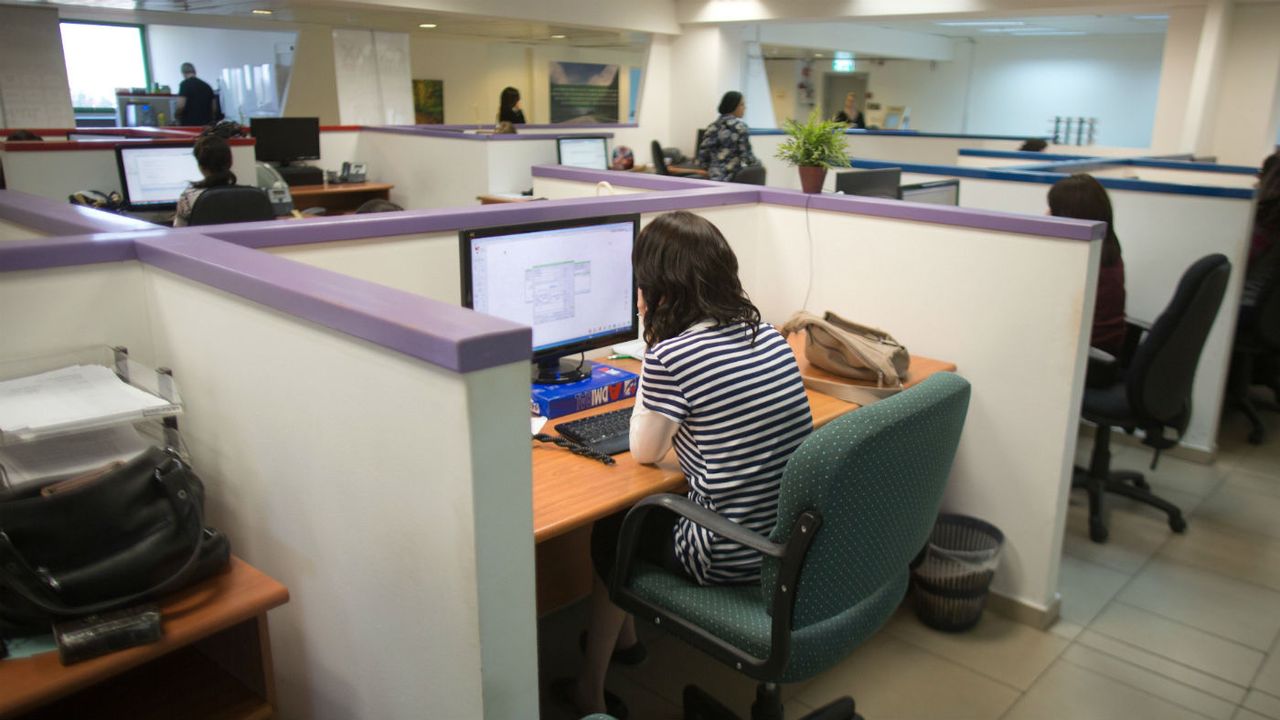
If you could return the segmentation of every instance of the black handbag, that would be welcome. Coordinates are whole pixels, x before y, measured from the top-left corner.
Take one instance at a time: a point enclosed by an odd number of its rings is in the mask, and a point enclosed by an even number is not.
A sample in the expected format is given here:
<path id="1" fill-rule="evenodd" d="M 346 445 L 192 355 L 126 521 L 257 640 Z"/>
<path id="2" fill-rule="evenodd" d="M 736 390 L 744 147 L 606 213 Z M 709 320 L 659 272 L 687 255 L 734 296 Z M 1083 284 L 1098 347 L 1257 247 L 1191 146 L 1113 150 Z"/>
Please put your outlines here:
<path id="1" fill-rule="evenodd" d="M 0 636 L 14 637 L 48 632 L 52 622 L 129 606 L 177 590 L 223 570 L 229 564 L 230 546 L 226 536 L 203 525 L 204 485 L 195 472 L 174 453 L 154 447 L 128 463 L 98 477 L 55 492 L 47 485 L 24 486 L 0 495 Z"/>

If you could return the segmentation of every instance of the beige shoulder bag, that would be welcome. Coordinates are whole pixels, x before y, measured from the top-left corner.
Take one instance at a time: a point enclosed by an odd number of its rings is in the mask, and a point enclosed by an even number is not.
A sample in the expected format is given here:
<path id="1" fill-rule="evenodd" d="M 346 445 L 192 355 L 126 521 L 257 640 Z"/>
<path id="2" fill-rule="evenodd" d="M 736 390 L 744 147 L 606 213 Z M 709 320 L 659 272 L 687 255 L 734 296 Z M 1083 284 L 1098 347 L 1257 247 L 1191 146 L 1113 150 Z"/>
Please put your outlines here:
<path id="1" fill-rule="evenodd" d="M 810 366 L 826 372 L 801 373 L 805 386 L 843 400 L 865 405 L 899 392 L 907 378 L 910 357 L 907 349 L 886 332 L 854 323 L 829 312 L 821 317 L 802 311 L 797 313 L 781 328 L 784 336 L 797 331 L 805 331 L 805 356 Z"/>

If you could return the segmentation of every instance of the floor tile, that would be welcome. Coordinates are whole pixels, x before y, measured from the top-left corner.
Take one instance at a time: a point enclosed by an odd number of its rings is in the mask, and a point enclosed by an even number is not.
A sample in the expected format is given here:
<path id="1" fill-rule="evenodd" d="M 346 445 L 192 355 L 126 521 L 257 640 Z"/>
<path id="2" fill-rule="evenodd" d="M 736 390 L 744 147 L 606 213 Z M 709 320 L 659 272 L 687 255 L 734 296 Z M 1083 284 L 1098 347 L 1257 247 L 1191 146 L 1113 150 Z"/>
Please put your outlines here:
<path id="1" fill-rule="evenodd" d="M 1248 481 L 1229 476 L 1223 486 L 1201 504 L 1197 511 L 1198 518 L 1215 523 L 1280 539 L 1280 496 L 1250 490 Z"/>
<path id="2" fill-rule="evenodd" d="M 1231 702 L 1214 696 L 1113 656 L 1076 643 L 1063 654 L 1064 660 L 1136 689 L 1141 690 L 1216 720 L 1231 720 L 1237 708 L 1237 702 Z"/>
<path id="3" fill-rule="evenodd" d="M 1268 651 L 1280 630 L 1280 593 L 1268 589 L 1188 566 L 1154 559 L 1117 596 L 1117 600 L 1264 652 Z"/>
<path id="4" fill-rule="evenodd" d="M 1069 717 L 1073 720 L 1204 720 L 1202 716 L 1151 694 L 1064 660 L 1060 658 L 1005 715 L 1003 720 L 1039 720 Z"/>
<path id="5" fill-rule="evenodd" d="M 1054 634 L 1069 641 L 1075 640 L 1084 629 L 1083 626 L 1060 618 L 1054 625 L 1049 628 L 1049 632 Z"/>
<path id="6" fill-rule="evenodd" d="M 1061 559 L 1059 575 L 1058 592 L 1061 598 L 1060 617 L 1068 622 L 1083 626 L 1088 625 L 1094 618 L 1130 580 L 1130 576 L 1122 572 L 1078 559 L 1071 555 L 1064 555 Z"/>
<path id="7" fill-rule="evenodd" d="M 1117 508 L 1113 497 L 1106 498 L 1110 504 L 1109 537 L 1106 543 L 1094 543 L 1088 537 L 1088 509 L 1083 491 L 1073 491 L 1067 515 L 1064 551 L 1068 555 L 1130 575 L 1137 572 L 1173 534 L 1163 518 L 1152 513 L 1133 514 L 1122 508 Z"/>
<path id="8" fill-rule="evenodd" d="M 1210 636 L 1203 655 L 1193 652 L 1186 644 L 1201 638 L 1192 633 L 1174 631 L 1175 638 L 1169 639 L 1157 635 L 1164 627 L 1154 622 L 1137 622 L 1138 628 L 1121 627 L 1114 637 L 1099 630 L 1085 630 L 1075 644 L 1101 652 L 1223 700 L 1233 705 L 1240 703 L 1246 695 L 1247 683 L 1230 682 L 1248 674 L 1250 667 L 1255 667 L 1260 659 L 1250 649 L 1237 646 L 1223 647 L 1220 643 L 1227 642 Z M 1194 664 L 1182 663 L 1190 656 Z M 1150 641 L 1152 634 L 1156 635 L 1154 643 Z M 1228 679 L 1223 679 L 1224 674 L 1233 675 Z"/>
<path id="9" fill-rule="evenodd" d="M 986 612 L 977 626 L 965 633 L 944 633 L 927 627 L 912 614 L 904 610 L 899 612 L 885 629 L 894 636 L 968 668 L 1023 690 L 1029 688 L 1034 681 L 1066 648 L 1068 641 L 1056 635 Z"/>
<path id="10" fill-rule="evenodd" d="M 1233 485 L 1242 490 L 1280 497 L 1280 466 L 1276 473 L 1264 474 L 1243 470 L 1237 470 L 1230 473 L 1230 478 Z"/>
<path id="11" fill-rule="evenodd" d="M 1258 673 L 1252 684 L 1254 688 L 1274 696 L 1280 697 L 1280 639 L 1273 647 L 1269 656 Z"/>
<path id="12" fill-rule="evenodd" d="M 1234 470 L 1240 470 L 1266 476 L 1274 476 L 1280 472 L 1280 422 L 1273 421 L 1270 427 L 1271 431 L 1268 436 L 1267 444 L 1258 447 L 1227 465 Z"/>
<path id="13" fill-rule="evenodd" d="M 1238 708 L 1233 720 L 1273 720 L 1262 715 L 1242 707 Z"/>
<path id="14" fill-rule="evenodd" d="M 1246 698 L 1242 706 L 1254 712 L 1275 720 L 1280 720 L 1280 697 L 1273 696 L 1253 689 Z"/>
<path id="15" fill-rule="evenodd" d="M 811 681 L 798 697 L 801 702 L 815 707 L 842 695 L 852 694 L 862 715 L 879 720 L 914 720 L 999 718 L 1017 699 L 1019 691 L 883 632 L 856 651 L 843 663 Z"/>
<path id="16" fill-rule="evenodd" d="M 1221 525 L 1201 517 L 1191 525 L 1186 533 L 1172 536 L 1158 551 L 1157 556 L 1162 559 L 1192 566 L 1236 579 L 1261 585 L 1280 592 L 1280 538 L 1257 534 Z"/>
<path id="17" fill-rule="evenodd" d="M 1156 495 L 1162 495 L 1170 491 L 1192 495 L 1203 498 L 1219 487 L 1229 468 L 1216 463 L 1209 465 L 1167 456 L 1161 456 L 1156 471 L 1149 470 L 1150 454 L 1140 453 L 1130 458 L 1137 458 L 1141 462 L 1126 466 L 1130 469 L 1143 472 Z"/>

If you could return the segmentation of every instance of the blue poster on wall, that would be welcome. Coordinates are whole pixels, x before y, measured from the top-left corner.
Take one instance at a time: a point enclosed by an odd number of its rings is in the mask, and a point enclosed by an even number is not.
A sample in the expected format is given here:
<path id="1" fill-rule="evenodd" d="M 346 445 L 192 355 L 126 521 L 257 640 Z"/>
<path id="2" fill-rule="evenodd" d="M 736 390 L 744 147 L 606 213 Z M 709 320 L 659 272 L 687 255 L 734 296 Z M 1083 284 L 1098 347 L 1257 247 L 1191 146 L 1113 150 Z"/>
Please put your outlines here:
<path id="1" fill-rule="evenodd" d="M 630 75 L 629 79 L 630 83 L 629 94 L 629 113 L 628 122 L 633 123 L 637 122 L 636 119 L 641 81 L 642 70 L 638 66 L 629 68 Z"/>
<path id="2" fill-rule="evenodd" d="M 553 61 L 550 65 L 550 99 L 552 123 L 617 123 L 619 119 L 618 103 L 619 99 L 619 65 L 561 62 Z"/>

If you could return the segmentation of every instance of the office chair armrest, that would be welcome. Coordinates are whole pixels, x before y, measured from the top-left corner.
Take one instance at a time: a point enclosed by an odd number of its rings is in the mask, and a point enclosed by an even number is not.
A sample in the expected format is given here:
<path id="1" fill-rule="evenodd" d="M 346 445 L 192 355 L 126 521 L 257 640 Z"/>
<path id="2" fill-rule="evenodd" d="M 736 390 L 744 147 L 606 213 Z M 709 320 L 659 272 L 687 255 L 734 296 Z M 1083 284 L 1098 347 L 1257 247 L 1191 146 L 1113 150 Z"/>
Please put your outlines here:
<path id="1" fill-rule="evenodd" d="M 707 529 L 722 537 L 773 557 L 782 558 L 786 546 L 771 542 L 765 537 L 751 530 L 691 501 L 686 497 L 674 494 L 659 494 L 647 497 L 638 502 L 628 514 L 624 522 L 619 541 L 619 559 L 622 559 L 624 549 L 628 558 L 633 556 L 634 545 L 638 541 L 643 518 L 654 509 L 662 509 L 688 519 L 695 524 Z"/>
<path id="2" fill-rule="evenodd" d="M 1088 358 L 1091 363 L 1098 362 L 1096 363 L 1112 364 L 1116 363 L 1118 359 L 1113 355 L 1090 345 Z"/>

